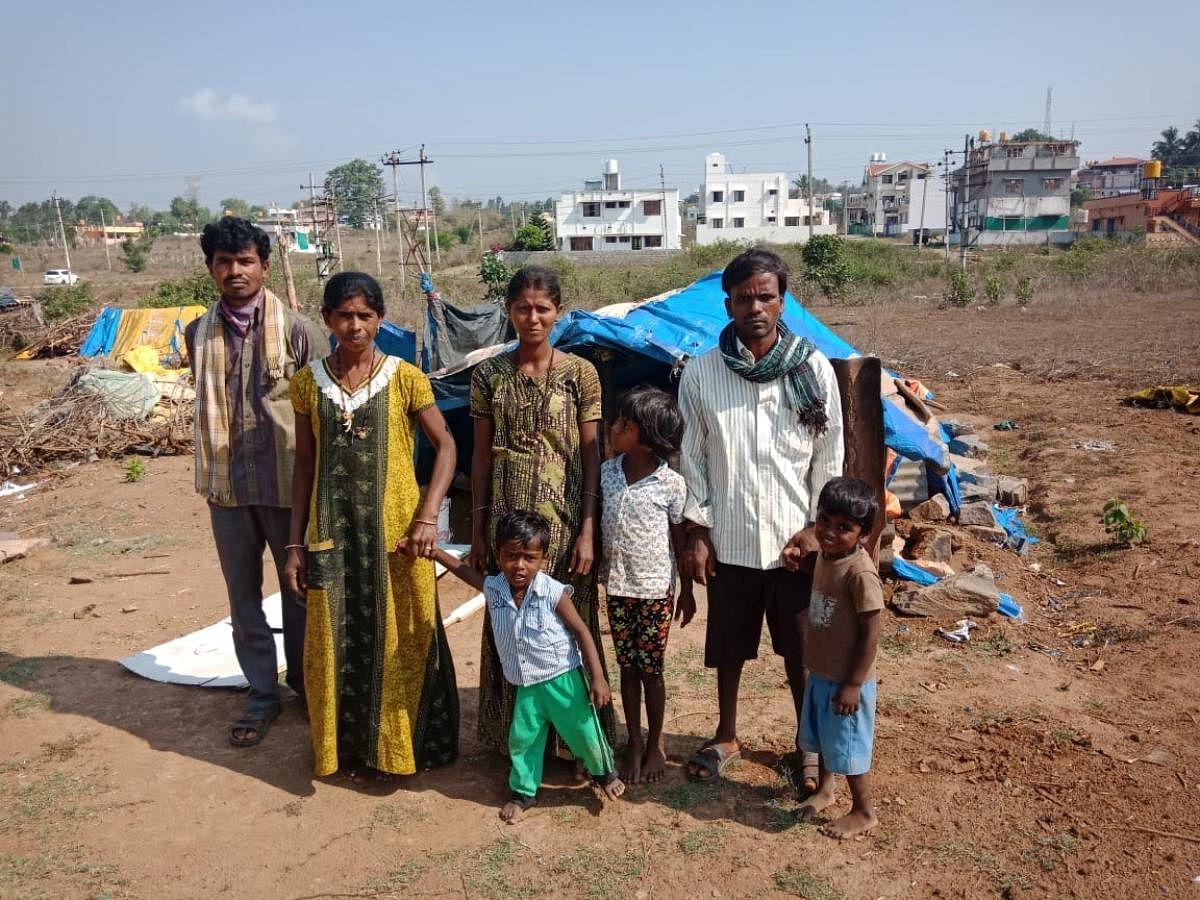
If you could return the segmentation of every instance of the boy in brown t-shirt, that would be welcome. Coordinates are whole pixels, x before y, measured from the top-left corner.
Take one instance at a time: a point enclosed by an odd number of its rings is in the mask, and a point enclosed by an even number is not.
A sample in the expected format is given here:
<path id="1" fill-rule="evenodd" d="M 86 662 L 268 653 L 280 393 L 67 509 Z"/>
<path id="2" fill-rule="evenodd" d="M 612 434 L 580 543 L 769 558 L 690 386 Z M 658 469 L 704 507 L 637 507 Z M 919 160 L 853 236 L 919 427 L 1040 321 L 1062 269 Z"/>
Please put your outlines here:
<path id="1" fill-rule="evenodd" d="M 806 666 L 809 670 L 802 709 L 800 742 L 803 752 L 819 752 L 821 765 L 818 787 L 796 814 L 805 821 L 834 802 L 833 774 L 846 775 L 853 802 L 850 812 L 821 829 L 827 835 L 844 839 L 869 831 L 878 823 L 871 805 L 869 774 L 873 745 L 876 686 L 874 664 L 877 651 L 883 595 L 877 567 L 861 543 L 871 532 L 879 507 L 873 487 L 857 478 L 834 478 L 826 484 L 819 497 L 815 533 L 821 549 L 816 563 L 810 607 L 797 617 L 797 625 L 804 633 Z M 785 564 L 792 569 L 800 564 L 798 556 L 785 551 Z"/>

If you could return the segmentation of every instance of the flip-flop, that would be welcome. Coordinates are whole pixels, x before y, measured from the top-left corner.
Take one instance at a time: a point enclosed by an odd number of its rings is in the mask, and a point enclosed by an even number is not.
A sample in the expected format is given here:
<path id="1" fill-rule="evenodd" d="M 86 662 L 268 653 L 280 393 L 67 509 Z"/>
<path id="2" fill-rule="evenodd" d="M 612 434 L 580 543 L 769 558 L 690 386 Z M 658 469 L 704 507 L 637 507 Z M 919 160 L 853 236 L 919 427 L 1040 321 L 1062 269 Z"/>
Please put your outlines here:
<path id="1" fill-rule="evenodd" d="M 687 762 L 687 766 L 697 771 L 688 771 L 686 776 L 689 781 L 697 783 L 708 783 L 718 780 L 723 777 L 725 771 L 741 758 L 740 748 L 731 752 L 725 751 L 715 744 L 709 743 L 700 748 Z M 699 770 L 706 770 L 709 775 L 701 775 Z"/>
<path id="2" fill-rule="evenodd" d="M 281 708 L 278 704 L 256 714 L 246 713 L 229 727 L 228 735 L 230 744 L 236 747 L 243 748 L 255 746 L 263 740 L 269 731 L 271 723 L 280 715 Z M 240 737 L 235 733 L 240 730 L 244 732 L 253 731 L 254 737 L 248 737 L 244 735 Z"/>

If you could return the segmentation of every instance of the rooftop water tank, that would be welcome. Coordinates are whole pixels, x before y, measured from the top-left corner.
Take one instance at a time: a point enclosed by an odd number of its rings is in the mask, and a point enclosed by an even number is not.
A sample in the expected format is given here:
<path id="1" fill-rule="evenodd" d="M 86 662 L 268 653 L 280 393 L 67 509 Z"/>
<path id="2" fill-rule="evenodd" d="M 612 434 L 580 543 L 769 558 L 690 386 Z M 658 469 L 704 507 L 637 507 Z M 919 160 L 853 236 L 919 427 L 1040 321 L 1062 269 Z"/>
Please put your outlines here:
<path id="1" fill-rule="evenodd" d="M 991 139 L 991 134 L 989 130 L 985 129 L 981 129 L 978 134 L 978 138 L 981 143 L 988 143 Z"/>
<path id="2" fill-rule="evenodd" d="M 604 166 L 604 174 L 609 175 L 618 173 L 619 170 L 618 165 L 618 161 L 615 159 L 610 159 L 605 161 Z"/>
<path id="3" fill-rule="evenodd" d="M 1162 177 L 1162 164 L 1161 160 L 1151 160 L 1144 163 L 1143 172 L 1145 178 L 1157 179 Z"/>

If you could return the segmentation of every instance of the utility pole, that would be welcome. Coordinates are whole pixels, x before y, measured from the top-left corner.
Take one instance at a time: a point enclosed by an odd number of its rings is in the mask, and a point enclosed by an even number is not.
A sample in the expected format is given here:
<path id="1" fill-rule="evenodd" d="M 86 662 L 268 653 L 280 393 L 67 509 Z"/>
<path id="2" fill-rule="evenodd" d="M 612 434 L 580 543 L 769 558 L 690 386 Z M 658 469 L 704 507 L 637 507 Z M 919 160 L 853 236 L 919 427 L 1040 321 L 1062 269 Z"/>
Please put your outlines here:
<path id="1" fill-rule="evenodd" d="M 337 202 L 336 187 L 330 184 L 329 189 L 332 200 L 332 214 L 334 223 L 335 237 L 339 263 L 344 270 L 344 259 L 340 235 L 340 231 L 339 212 Z M 326 204 L 328 207 L 330 202 L 327 198 Z"/>
<path id="2" fill-rule="evenodd" d="M 57 194 L 53 192 L 52 197 L 54 202 L 59 232 L 62 240 L 67 270 L 71 272 L 71 263 L 67 241 L 65 234 L 65 228 L 63 222 L 59 200 Z"/>
<path id="3" fill-rule="evenodd" d="M 426 215 L 429 211 L 426 190 L 425 165 L 433 160 L 428 160 L 425 154 L 425 145 L 421 143 L 419 157 L 422 210 L 422 216 L 425 220 L 425 237 L 426 261 L 432 275 L 432 253 L 431 246 L 430 223 Z"/>
<path id="4" fill-rule="evenodd" d="M 276 242 L 280 255 L 288 303 L 290 308 L 298 311 L 300 308 L 296 292 L 287 243 L 287 239 L 284 235 L 282 225 L 278 222 L 275 226 Z"/>
<path id="5" fill-rule="evenodd" d="M 399 151 L 392 151 L 381 158 L 381 163 L 392 168 L 393 195 L 395 210 L 395 220 L 398 246 L 400 273 L 400 289 L 402 298 L 406 292 L 406 276 L 405 243 L 402 231 L 402 220 L 397 178 L 398 166 L 402 164 L 399 155 Z"/>
<path id="6" fill-rule="evenodd" d="M 968 209 L 969 197 L 970 165 L 970 134 L 964 136 L 963 187 L 960 244 L 960 262 L 961 270 L 965 273 L 967 266 L 967 246 L 969 239 L 969 213 Z"/>
<path id="7" fill-rule="evenodd" d="M 927 171 L 923 180 L 922 201 L 921 212 L 919 220 L 919 228 L 917 246 L 917 254 L 919 255 L 925 237 L 924 232 L 925 213 L 928 183 L 932 173 Z"/>
<path id="8" fill-rule="evenodd" d="M 310 216 L 312 227 L 312 244 L 318 254 L 316 258 L 316 269 L 319 282 L 323 277 L 320 261 L 323 252 L 321 249 L 319 227 L 317 221 L 317 209 L 315 189 L 315 184 L 312 173 L 310 171 L 308 188 L 310 192 Z"/>
<path id="9" fill-rule="evenodd" d="M 377 268 L 377 276 L 382 278 L 382 264 L 381 233 L 383 225 L 379 210 L 378 198 L 373 198 L 373 215 L 375 230 L 375 244 Z"/>
<path id="10" fill-rule="evenodd" d="M 440 241 L 438 238 L 436 214 L 436 209 L 431 205 L 429 209 L 434 236 L 434 252 L 439 266 L 441 261 L 440 256 Z"/>
<path id="11" fill-rule="evenodd" d="M 482 216 L 482 202 L 477 209 L 478 223 L 479 239 L 481 258 L 485 251 L 484 244 Z"/>
<path id="12" fill-rule="evenodd" d="M 950 201 L 951 193 L 951 181 L 949 165 L 950 151 L 944 148 L 943 161 L 944 195 L 945 212 L 943 245 L 944 249 L 944 260 L 948 263 L 950 256 L 949 233 L 950 233 L 951 213 Z"/>
<path id="13" fill-rule="evenodd" d="M 111 272 L 112 270 L 110 253 L 107 238 L 107 227 L 102 203 L 99 208 L 102 228 L 102 241 L 104 245 L 106 260 L 107 270 Z"/>
<path id="14" fill-rule="evenodd" d="M 662 196 L 661 204 L 662 226 L 662 249 L 669 249 L 667 218 L 668 213 L 667 202 L 667 196 L 665 186 L 665 176 L 663 166 L 660 162 L 659 168 L 660 180 L 660 188 Z"/>
<path id="15" fill-rule="evenodd" d="M 809 242 L 812 240 L 814 231 L 813 224 L 813 186 L 812 163 L 812 145 L 811 130 L 808 123 L 805 124 L 806 132 L 805 142 L 807 150 L 807 177 L 808 199 L 808 222 L 809 224 L 808 235 Z"/>

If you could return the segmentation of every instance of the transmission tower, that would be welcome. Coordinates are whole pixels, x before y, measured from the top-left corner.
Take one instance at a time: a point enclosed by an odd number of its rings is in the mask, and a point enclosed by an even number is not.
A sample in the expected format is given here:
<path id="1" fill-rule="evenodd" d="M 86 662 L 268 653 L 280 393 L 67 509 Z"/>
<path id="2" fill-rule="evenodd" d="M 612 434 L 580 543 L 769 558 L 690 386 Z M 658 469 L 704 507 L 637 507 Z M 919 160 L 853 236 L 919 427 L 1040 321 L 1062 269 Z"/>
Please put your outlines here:
<path id="1" fill-rule="evenodd" d="M 1044 118 L 1043 127 L 1043 132 L 1047 137 L 1051 136 L 1052 116 L 1051 117 L 1052 105 L 1052 86 L 1047 86 L 1046 93 Z"/>

